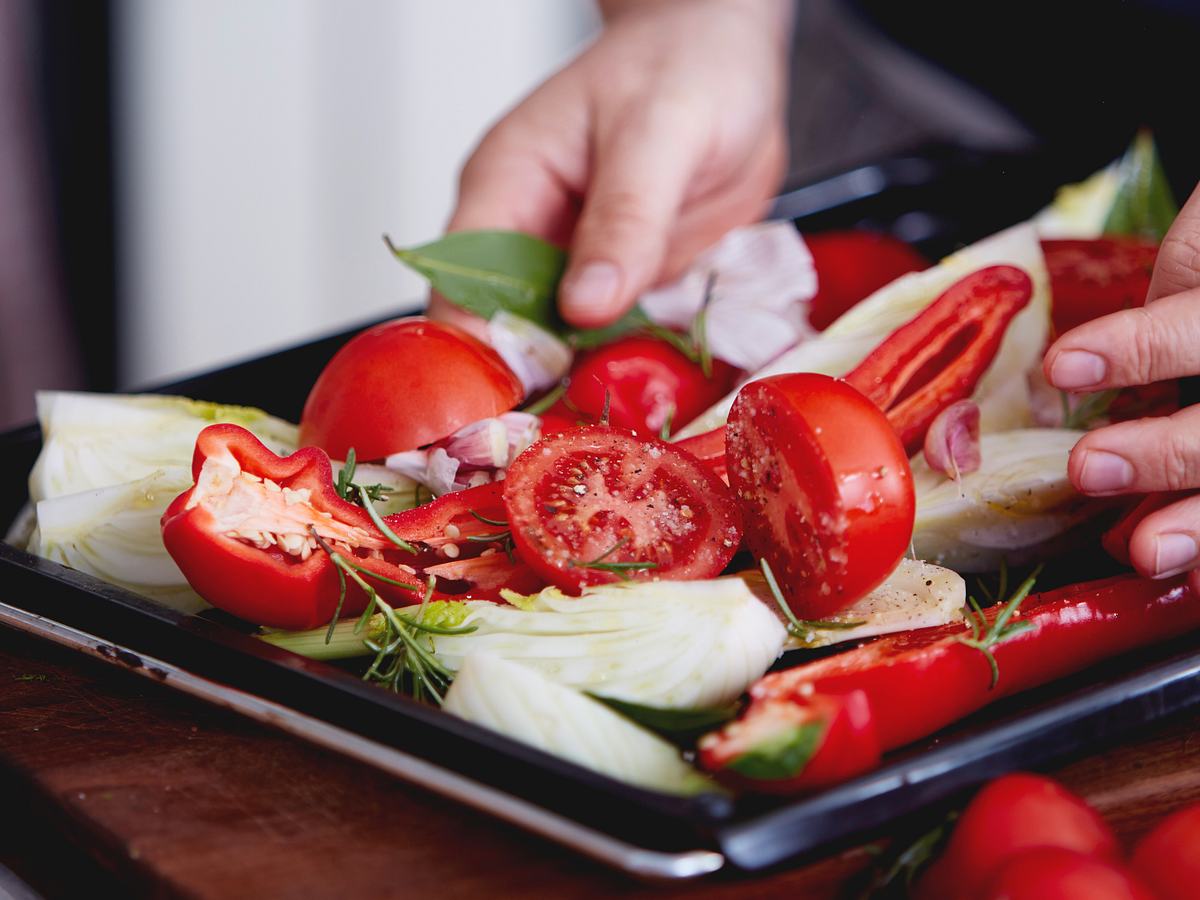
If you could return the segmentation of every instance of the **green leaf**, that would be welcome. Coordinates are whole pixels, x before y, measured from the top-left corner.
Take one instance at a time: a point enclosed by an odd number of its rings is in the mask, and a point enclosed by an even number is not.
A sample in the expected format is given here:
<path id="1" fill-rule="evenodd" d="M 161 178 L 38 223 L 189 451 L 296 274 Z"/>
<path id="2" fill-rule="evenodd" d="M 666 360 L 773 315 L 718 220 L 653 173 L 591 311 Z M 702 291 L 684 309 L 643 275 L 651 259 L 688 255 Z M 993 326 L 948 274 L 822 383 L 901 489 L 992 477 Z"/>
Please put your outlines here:
<path id="1" fill-rule="evenodd" d="M 558 331 L 553 301 L 568 257 L 563 250 L 537 238 L 517 232 L 484 230 L 451 233 L 436 241 L 413 248 L 397 248 L 385 236 L 385 241 L 396 258 L 429 280 L 432 287 L 457 306 L 488 319 L 502 309 Z"/>
<path id="2" fill-rule="evenodd" d="M 1103 231 L 1107 234 L 1135 235 L 1161 241 L 1179 211 L 1162 166 L 1152 134 L 1144 130 L 1138 133 L 1119 165 L 1119 187 L 1104 224 Z"/>
<path id="3" fill-rule="evenodd" d="M 752 750 L 736 758 L 727 768 L 749 779 L 773 781 L 789 779 L 802 771 L 814 754 L 823 735 L 824 724 L 811 721 L 788 729 L 760 744 Z"/>
<path id="4" fill-rule="evenodd" d="M 569 331 L 566 335 L 567 342 L 577 350 L 591 349 L 613 341 L 629 333 L 645 329 L 652 325 L 648 316 L 640 307 L 635 305 L 622 317 L 610 325 L 600 328 Z"/>
<path id="5" fill-rule="evenodd" d="M 595 699 L 637 724 L 661 734 L 676 743 L 690 745 L 700 736 L 733 719 L 738 714 L 738 704 L 709 708 L 682 708 L 678 709 L 654 707 L 592 694 L 588 694 Z"/>

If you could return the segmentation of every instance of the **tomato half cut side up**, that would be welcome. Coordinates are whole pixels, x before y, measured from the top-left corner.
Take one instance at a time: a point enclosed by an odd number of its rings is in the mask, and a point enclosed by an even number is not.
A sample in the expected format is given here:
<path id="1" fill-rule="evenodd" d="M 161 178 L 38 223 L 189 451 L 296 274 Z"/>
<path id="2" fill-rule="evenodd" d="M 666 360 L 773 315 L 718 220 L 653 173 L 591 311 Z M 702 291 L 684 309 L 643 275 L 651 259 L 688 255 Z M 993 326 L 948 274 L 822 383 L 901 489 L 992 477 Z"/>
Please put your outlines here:
<path id="1" fill-rule="evenodd" d="M 687 453 L 667 443 L 608 426 L 591 426 L 549 436 L 532 445 L 513 462 L 504 481 L 504 500 L 517 553 L 535 571 L 565 590 L 628 579 L 697 579 L 717 576 L 736 552 L 741 536 L 740 516 L 728 488 L 707 467 Z"/>
<path id="2" fill-rule="evenodd" d="M 734 402 L 726 432 L 728 476 L 743 513 L 746 544 L 757 557 L 768 561 L 793 612 L 803 618 L 820 619 L 850 605 L 884 580 L 895 568 L 910 543 L 915 513 L 915 497 L 907 454 L 884 414 L 869 399 L 846 383 L 824 375 L 803 373 L 775 376 L 746 384 Z"/>

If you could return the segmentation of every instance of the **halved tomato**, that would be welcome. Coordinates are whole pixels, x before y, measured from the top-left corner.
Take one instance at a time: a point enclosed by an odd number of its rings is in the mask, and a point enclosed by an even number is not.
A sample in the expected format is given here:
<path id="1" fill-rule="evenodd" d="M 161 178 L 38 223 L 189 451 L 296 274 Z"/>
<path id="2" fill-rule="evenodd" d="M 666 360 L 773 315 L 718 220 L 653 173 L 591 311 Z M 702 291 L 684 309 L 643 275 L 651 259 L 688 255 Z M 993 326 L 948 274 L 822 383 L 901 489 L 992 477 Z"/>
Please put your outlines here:
<path id="1" fill-rule="evenodd" d="M 332 458 L 343 459 L 353 446 L 360 461 L 379 459 L 392 453 L 414 449 L 447 436 L 467 424 L 509 411 L 522 400 L 524 388 L 495 351 L 456 327 L 415 317 L 386 322 L 360 333 L 343 346 L 323 370 L 307 398 L 300 424 L 300 445 L 322 447 Z"/>
<path id="2" fill-rule="evenodd" d="M 760 559 L 767 559 L 793 612 L 802 618 L 821 619 L 860 599 L 893 571 L 910 543 L 915 513 L 915 496 L 907 455 L 888 419 L 874 403 L 850 385 L 824 375 L 803 373 L 780 375 L 752 382 L 740 390 L 731 411 L 726 431 L 726 459 L 730 484 L 742 509 L 747 547 Z"/>
<path id="3" fill-rule="evenodd" d="M 509 466 L 503 494 L 512 536 L 522 560 L 548 580 L 570 591 L 586 585 L 629 579 L 696 579 L 717 576 L 737 551 L 741 533 L 737 507 L 727 487 L 701 462 L 670 444 L 609 426 L 589 426 L 547 436 L 530 447 Z"/>

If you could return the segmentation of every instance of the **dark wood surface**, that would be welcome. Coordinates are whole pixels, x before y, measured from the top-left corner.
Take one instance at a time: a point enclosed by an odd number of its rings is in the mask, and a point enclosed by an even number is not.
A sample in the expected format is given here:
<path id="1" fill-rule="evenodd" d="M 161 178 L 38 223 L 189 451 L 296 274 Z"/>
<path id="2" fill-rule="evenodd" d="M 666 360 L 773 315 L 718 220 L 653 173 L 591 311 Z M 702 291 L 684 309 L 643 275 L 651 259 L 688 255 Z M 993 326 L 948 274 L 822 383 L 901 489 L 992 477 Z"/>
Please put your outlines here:
<path id="1" fill-rule="evenodd" d="M 831 897 L 870 857 L 859 849 L 822 862 L 754 878 L 726 876 L 680 888 L 642 885 L 504 824 L 284 735 L 37 639 L 0 627 L 0 794 L 7 806 L 0 831 L 0 860 L 46 896 L 98 895 L 228 897 L 534 897 L 551 896 Z M 1189 716 L 1138 736 L 1137 740 L 1068 765 L 1056 774 L 1096 805 L 1127 843 L 1168 812 L 1200 797 L 1200 716 Z"/>

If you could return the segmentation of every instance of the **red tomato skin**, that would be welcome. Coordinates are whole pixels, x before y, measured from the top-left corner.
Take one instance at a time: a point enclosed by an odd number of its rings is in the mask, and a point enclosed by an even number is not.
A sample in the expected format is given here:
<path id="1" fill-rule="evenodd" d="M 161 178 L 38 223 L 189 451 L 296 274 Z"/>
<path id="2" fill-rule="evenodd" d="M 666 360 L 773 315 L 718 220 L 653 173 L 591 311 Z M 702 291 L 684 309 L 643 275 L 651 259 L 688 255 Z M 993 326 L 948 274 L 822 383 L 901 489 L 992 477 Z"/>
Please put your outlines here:
<path id="1" fill-rule="evenodd" d="M 356 335 L 333 356 L 308 394 L 300 424 L 301 446 L 318 446 L 334 458 L 343 459 L 352 447 L 360 461 L 372 460 L 432 443 L 475 421 L 507 412 L 523 399 L 523 389 L 519 381 L 495 351 L 457 327 L 416 316 L 380 324 Z"/>
<path id="2" fill-rule="evenodd" d="M 857 303 L 902 275 L 927 268 L 930 263 L 908 244 L 885 235 L 864 231 L 836 231 L 803 235 L 813 259 L 818 281 L 817 293 L 810 302 L 808 318 L 813 328 L 821 332 Z"/>
<path id="3" fill-rule="evenodd" d="M 865 396 L 842 381 L 822 375 L 803 373 L 774 376 L 746 384 L 734 402 L 726 430 L 727 465 L 730 484 L 742 507 L 746 544 L 757 557 L 768 561 L 793 612 L 801 618 L 821 619 L 859 600 L 892 572 L 910 543 L 915 512 L 915 496 L 906 452 L 884 414 Z"/>
<path id="4" fill-rule="evenodd" d="M 1200 804 L 1195 804 L 1176 812 L 1161 822 L 1135 846 L 1131 861 L 1135 874 L 1152 889 L 1161 900 L 1194 900 L 1200 885 Z"/>
<path id="5" fill-rule="evenodd" d="M 627 428 L 644 435 L 658 436 L 669 415 L 672 429 L 681 428 L 732 390 L 741 371 L 720 360 L 713 359 L 710 378 L 705 376 L 700 365 L 666 342 L 655 338 L 635 336 L 623 338 L 581 355 L 573 367 L 563 409 L 586 421 L 598 422 L 603 411 L 606 389 L 610 400 L 609 424 Z"/>
<path id="6" fill-rule="evenodd" d="M 978 898 L 999 867 L 1021 851 L 1049 846 L 1115 862 L 1120 854 L 1116 838 L 1101 817 L 1083 800 L 1052 779 L 1033 774 L 1015 773 L 992 781 L 976 794 L 959 819 L 943 854 L 920 882 L 919 897 L 928 899 Z"/>
<path id="7" fill-rule="evenodd" d="M 1002 864 L 979 894 L 965 895 L 982 900 L 1155 900 L 1155 895 L 1132 873 L 1122 866 L 1078 851 L 1054 846 L 1043 846 L 1020 851 Z"/>
<path id="8" fill-rule="evenodd" d="M 503 484 L 506 515 L 519 557 L 544 579 L 570 592 L 584 586 L 630 579 L 697 579 L 718 576 L 736 552 L 742 534 L 738 509 L 725 484 L 703 463 L 671 444 L 608 426 L 588 426 L 546 436 L 524 451 L 509 468 Z M 655 562 L 655 568 L 609 571 L 578 565 L 602 559 L 606 563 Z M 651 546 L 642 546 L 638 539 L 651 532 L 656 538 Z M 582 521 L 571 514 L 580 508 L 586 516 Z"/>
<path id="9" fill-rule="evenodd" d="M 1041 242 L 1051 282 L 1053 328 L 1056 336 L 1094 319 L 1120 310 L 1144 306 L 1158 249 L 1158 244 L 1138 237 L 1107 236 L 1088 240 L 1045 240 Z"/>

